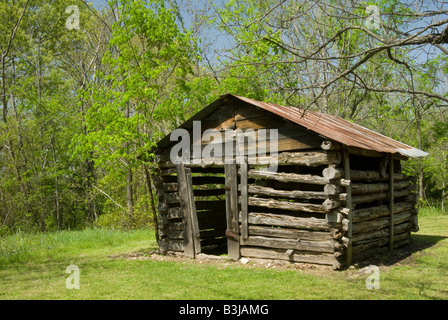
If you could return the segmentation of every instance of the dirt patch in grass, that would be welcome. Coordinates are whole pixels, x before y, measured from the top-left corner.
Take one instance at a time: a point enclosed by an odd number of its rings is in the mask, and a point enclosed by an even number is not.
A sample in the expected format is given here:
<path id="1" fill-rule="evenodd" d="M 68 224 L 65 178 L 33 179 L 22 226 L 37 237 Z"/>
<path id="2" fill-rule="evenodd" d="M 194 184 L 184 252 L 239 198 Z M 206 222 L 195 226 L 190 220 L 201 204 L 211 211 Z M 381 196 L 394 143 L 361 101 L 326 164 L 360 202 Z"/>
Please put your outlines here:
<path id="1" fill-rule="evenodd" d="M 230 267 L 256 268 L 286 270 L 303 270 L 310 273 L 322 274 L 322 272 L 334 272 L 332 266 L 325 266 L 301 263 L 292 263 L 288 261 L 248 258 L 243 258 L 238 261 L 231 260 L 226 256 L 217 256 L 202 254 L 197 255 L 196 259 L 185 257 L 182 253 L 170 252 L 163 254 L 157 251 L 150 252 L 134 252 L 127 254 L 108 256 L 113 259 L 140 260 L 166 261 L 182 263 L 190 263 L 194 264 L 216 266 L 218 269 Z"/>
<path id="2" fill-rule="evenodd" d="M 162 254 L 157 250 L 155 251 L 141 251 L 109 256 L 111 259 L 143 260 L 164 261 L 215 266 L 219 269 L 230 267 L 259 268 L 267 269 L 292 270 L 302 270 L 310 274 L 333 274 L 338 271 L 334 271 L 331 266 L 325 266 L 301 263 L 292 263 L 288 261 L 247 258 L 243 258 L 238 261 L 232 261 L 226 255 L 220 256 L 200 254 L 194 259 L 186 257 L 181 253 L 173 252 Z M 416 252 L 422 254 L 424 250 L 437 245 L 438 242 L 446 238 L 442 236 L 424 235 L 413 235 L 413 241 L 409 244 L 395 249 L 391 252 L 376 255 L 362 261 L 354 264 L 348 268 L 339 270 L 343 272 L 346 271 L 349 278 L 354 273 L 362 272 L 363 268 L 372 265 L 377 266 L 384 270 L 389 268 L 403 265 L 410 266 L 418 266 L 415 257 Z"/>

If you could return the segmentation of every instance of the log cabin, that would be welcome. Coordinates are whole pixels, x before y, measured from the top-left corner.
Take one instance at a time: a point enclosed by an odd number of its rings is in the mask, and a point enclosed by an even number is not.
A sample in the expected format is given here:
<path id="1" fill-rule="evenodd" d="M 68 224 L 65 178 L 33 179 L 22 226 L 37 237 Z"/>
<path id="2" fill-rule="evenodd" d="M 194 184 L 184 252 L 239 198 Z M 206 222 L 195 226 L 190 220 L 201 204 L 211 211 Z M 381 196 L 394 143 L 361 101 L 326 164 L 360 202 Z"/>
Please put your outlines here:
<path id="1" fill-rule="evenodd" d="M 161 252 L 178 251 L 193 259 L 199 254 L 228 255 L 229 259 L 251 258 L 289 261 L 293 263 L 328 265 L 338 269 L 411 243 L 411 232 L 418 231 L 415 187 L 416 179 L 401 172 L 401 162 L 411 157 L 424 157 L 427 153 L 356 124 L 332 115 L 262 102 L 227 93 L 203 109 L 158 142 L 155 152 L 157 168 L 153 178 L 157 191 Z"/>

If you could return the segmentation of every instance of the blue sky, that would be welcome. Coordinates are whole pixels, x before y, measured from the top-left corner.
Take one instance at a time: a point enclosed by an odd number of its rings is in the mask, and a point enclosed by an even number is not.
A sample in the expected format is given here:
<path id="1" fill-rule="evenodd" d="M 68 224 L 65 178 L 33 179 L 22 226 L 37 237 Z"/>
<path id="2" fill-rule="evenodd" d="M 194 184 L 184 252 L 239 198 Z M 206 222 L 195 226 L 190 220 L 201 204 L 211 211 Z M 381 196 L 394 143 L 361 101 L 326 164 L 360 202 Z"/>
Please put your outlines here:
<path id="1" fill-rule="evenodd" d="M 232 39 L 228 36 L 223 35 L 217 28 L 208 25 L 199 36 L 203 38 L 203 43 L 208 43 L 209 45 L 207 52 L 208 57 L 212 59 L 217 58 L 213 51 L 231 47 L 232 43 Z M 438 49 L 436 49 L 432 46 L 428 45 L 421 49 L 414 50 L 415 59 L 420 62 L 425 62 L 428 57 L 428 54 L 439 54 L 442 52 Z M 191 3 L 201 10 L 205 3 L 212 3 L 219 5 L 226 2 L 228 0 L 190 0 Z M 180 6 L 181 13 L 184 18 L 185 26 L 189 28 L 191 22 L 187 13 L 186 9 Z M 411 28 L 424 27 L 432 22 L 431 17 L 411 26 Z M 107 5 L 107 0 L 90 0 L 91 3 L 97 8 Z M 432 1 L 429 1 L 424 3 L 427 5 L 427 9 L 436 9 L 432 3 Z M 180 4 L 189 1 L 176 0 L 172 0 Z M 446 10 L 448 7 L 448 2 L 442 8 Z M 447 17 L 438 17 L 438 19 L 445 18 Z M 440 26 L 438 32 L 442 31 Z"/>

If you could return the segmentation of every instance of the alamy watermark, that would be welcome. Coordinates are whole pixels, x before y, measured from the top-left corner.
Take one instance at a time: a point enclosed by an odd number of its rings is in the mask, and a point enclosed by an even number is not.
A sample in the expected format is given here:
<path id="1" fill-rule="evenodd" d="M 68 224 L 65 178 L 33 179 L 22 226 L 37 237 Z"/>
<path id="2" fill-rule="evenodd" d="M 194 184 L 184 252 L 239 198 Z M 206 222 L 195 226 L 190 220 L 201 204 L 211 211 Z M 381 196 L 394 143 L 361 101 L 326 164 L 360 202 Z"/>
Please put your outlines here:
<path id="1" fill-rule="evenodd" d="M 170 141 L 179 141 L 171 148 L 170 155 L 170 159 L 173 164 L 195 164 L 204 165 L 222 162 L 225 164 L 230 164 L 234 161 L 239 164 L 243 163 L 247 156 L 248 164 L 261 165 L 269 165 L 267 171 L 276 172 L 278 168 L 278 129 L 249 129 L 245 130 L 239 129 L 229 129 L 221 131 L 216 129 L 208 129 L 202 132 L 201 127 L 201 121 L 193 121 L 192 138 L 190 132 L 185 129 L 179 128 L 174 130 L 170 136 Z"/>
<path id="2" fill-rule="evenodd" d="M 380 272 L 378 267 L 374 265 L 369 265 L 371 266 L 366 267 L 365 273 L 372 274 L 366 278 L 366 288 L 370 290 L 375 289 L 377 290 L 380 289 Z"/>
<path id="3" fill-rule="evenodd" d="M 66 273 L 70 274 L 71 275 L 67 277 L 66 282 L 66 288 L 69 289 L 80 289 L 80 271 L 77 265 L 69 265 L 66 269 Z"/>
<path id="4" fill-rule="evenodd" d="M 64 12 L 71 15 L 66 19 L 66 28 L 70 30 L 75 29 L 77 30 L 80 29 L 80 14 L 79 7 L 76 5 L 69 5 Z"/>
<path id="5" fill-rule="evenodd" d="M 369 15 L 365 21 L 365 25 L 367 29 L 376 30 L 380 29 L 381 20 L 379 7 L 375 5 L 368 5 L 365 12 Z"/>

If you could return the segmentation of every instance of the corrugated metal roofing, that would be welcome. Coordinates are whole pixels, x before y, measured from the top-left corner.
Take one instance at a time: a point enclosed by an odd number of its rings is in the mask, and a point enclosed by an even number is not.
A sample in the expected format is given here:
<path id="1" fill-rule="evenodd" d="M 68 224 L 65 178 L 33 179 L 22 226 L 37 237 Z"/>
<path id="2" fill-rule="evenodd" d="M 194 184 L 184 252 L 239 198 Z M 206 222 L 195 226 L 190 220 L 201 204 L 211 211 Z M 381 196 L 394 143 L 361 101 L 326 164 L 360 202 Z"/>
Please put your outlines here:
<path id="1" fill-rule="evenodd" d="M 321 135 L 345 145 L 348 146 L 394 154 L 397 153 L 407 157 L 422 157 L 428 155 L 428 153 L 388 137 L 364 127 L 335 116 L 314 111 L 308 110 L 305 113 L 303 109 L 278 105 L 254 100 L 243 97 L 232 95 L 236 98 L 256 106 L 280 116 Z"/>
<path id="2" fill-rule="evenodd" d="M 228 103 L 231 97 L 235 98 L 273 113 L 323 136 L 347 146 L 393 154 L 397 153 L 407 157 L 422 157 L 428 155 L 428 153 L 405 144 L 356 124 L 335 116 L 314 111 L 308 110 L 305 113 L 303 109 L 278 105 L 259 101 L 231 94 L 227 94 L 222 96 L 217 100 L 200 111 L 180 126 L 180 128 L 188 129 L 192 127 L 193 121 L 203 119 L 212 113 L 220 106 Z M 157 143 L 160 148 L 166 147 L 170 144 L 169 135 Z"/>

